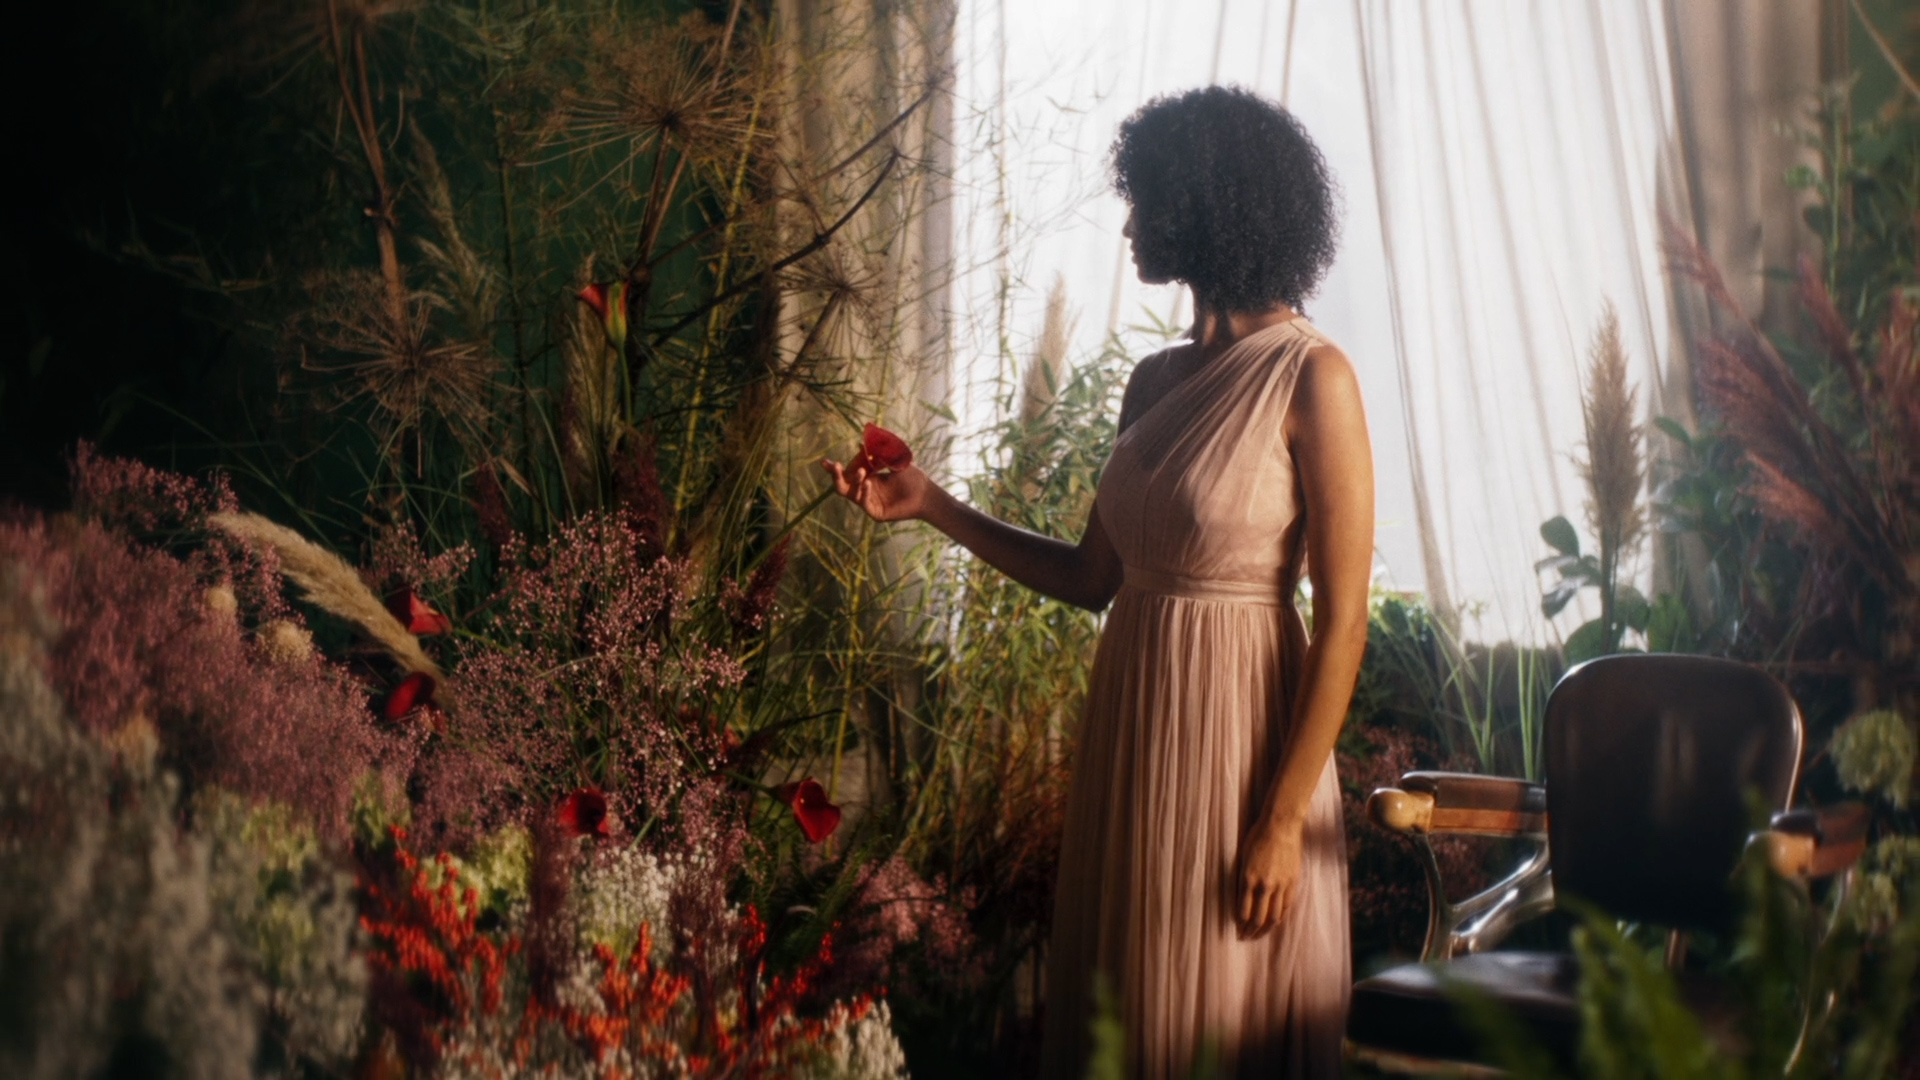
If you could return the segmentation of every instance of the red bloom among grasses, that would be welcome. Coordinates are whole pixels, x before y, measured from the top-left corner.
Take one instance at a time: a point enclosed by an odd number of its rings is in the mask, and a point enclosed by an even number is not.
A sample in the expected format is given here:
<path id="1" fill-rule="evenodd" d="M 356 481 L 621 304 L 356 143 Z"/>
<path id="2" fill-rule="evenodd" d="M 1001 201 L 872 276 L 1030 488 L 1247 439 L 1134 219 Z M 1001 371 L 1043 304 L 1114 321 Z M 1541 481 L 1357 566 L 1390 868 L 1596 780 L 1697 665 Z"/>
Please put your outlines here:
<path id="1" fill-rule="evenodd" d="M 417 672 L 406 677 L 388 697 L 383 707 L 383 715 L 387 720 L 396 722 L 412 714 L 415 710 L 430 707 L 433 703 L 435 680 L 429 675 Z"/>
<path id="2" fill-rule="evenodd" d="M 850 463 L 850 468 L 863 468 L 872 474 L 907 468 L 913 463 L 913 455 L 911 449 L 905 441 L 897 435 L 875 424 L 869 423 L 864 426 L 862 451 Z"/>
<path id="3" fill-rule="evenodd" d="M 561 803 L 557 812 L 558 821 L 575 837 L 590 835 L 603 838 L 609 836 L 609 821 L 607 801 L 603 793 L 595 789 L 580 789 L 569 794 Z"/>
<path id="4" fill-rule="evenodd" d="M 386 597 L 386 607 L 412 634 L 424 636 L 444 634 L 451 631 L 450 619 L 420 598 L 411 585 L 395 590 Z"/>
<path id="5" fill-rule="evenodd" d="M 609 338 L 616 347 L 623 346 L 627 335 L 626 282 L 621 281 L 608 284 L 597 283 L 588 285 L 577 293 L 577 298 L 588 305 L 598 315 Z"/>
<path id="6" fill-rule="evenodd" d="M 840 808 L 828 801 L 825 789 L 815 780 L 810 778 L 800 782 L 781 785 L 773 790 L 774 796 L 790 807 L 796 821 L 800 826 L 809 843 L 821 843 L 837 829 L 843 817 Z"/>

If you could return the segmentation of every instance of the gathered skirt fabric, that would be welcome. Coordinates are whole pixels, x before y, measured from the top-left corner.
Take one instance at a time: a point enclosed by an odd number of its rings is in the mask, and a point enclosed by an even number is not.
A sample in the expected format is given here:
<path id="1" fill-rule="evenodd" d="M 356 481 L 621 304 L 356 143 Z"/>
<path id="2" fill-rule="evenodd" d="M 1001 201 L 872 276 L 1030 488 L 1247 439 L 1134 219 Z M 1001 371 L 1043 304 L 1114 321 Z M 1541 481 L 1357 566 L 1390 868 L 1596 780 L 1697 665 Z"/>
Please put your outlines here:
<path id="1" fill-rule="evenodd" d="M 1123 1029 L 1128 1077 L 1186 1078 L 1204 1061 L 1226 1077 L 1338 1077 L 1350 980 L 1346 864 L 1339 786 L 1330 757 L 1310 800 L 1300 877 L 1278 925 L 1261 939 L 1239 941 L 1234 916 L 1236 855 L 1287 744 L 1291 690 L 1306 648 L 1306 631 L 1290 602 L 1302 555 L 1281 542 L 1299 513 L 1291 469 L 1270 453 L 1300 356 L 1317 336 L 1297 323 L 1286 333 L 1269 333 L 1189 393 L 1188 414 L 1222 403 L 1210 416 L 1210 429 L 1189 442 L 1152 426 L 1168 419 L 1161 407 L 1141 421 L 1137 438 L 1124 434 L 1102 481 L 1099 508 L 1129 573 L 1103 627 L 1074 761 L 1048 958 L 1043 1077 L 1080 1080 L 1088 1066 L 1098 984 Z"/>

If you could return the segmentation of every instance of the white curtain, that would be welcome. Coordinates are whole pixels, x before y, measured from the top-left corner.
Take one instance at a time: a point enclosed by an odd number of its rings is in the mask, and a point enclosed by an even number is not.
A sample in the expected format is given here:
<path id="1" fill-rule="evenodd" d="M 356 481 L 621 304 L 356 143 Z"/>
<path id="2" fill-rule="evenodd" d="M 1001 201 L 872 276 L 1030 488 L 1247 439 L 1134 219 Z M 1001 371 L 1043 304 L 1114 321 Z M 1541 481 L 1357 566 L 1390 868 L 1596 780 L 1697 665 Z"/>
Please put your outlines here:
<path id="1" fill-rule="evenodd" d="M 1541 521 L 1563 513 L 1584 532 L 1584 491 L 1574 463 L 1584 438 L 1579 393 L 1589 344 L 1606 302 L 1617 310 L 1645 413 L 1659 416 L 1675 408 L 1660 397 L 1671 352 L 1659 245 L 1658 164 L 1673 118 L 1663 21 L 1657 0 L 1542 4 L 1357 1 L 1355 8 L 1405 426 L 1427 586 L 1437 605 L 1457 609 L 1466 636 L 1490 640 L 1545 637 L 1532 563 L 1550 552 L 1537 533 Z M 1575 608 L 1561 617 L 1564 629 L 1592 613 Z M 1648 560 L 1628 569 L 1643 580 Z"/>
<path id="2" fill-rule="evenodd" d="M 1159 92 L 1232 81 L 1286 101 L 1317 139 L 1345 193 L 1342 253 L 1308 313 L 1355 359 L 1367 398 L 1379 476 L 1379 566 L 1385 585 L 1426 590 L 1470 638 L 1543 640 L 1557 633 L 1539 615 L 1539 523 L 1558 513 L 1581 525 L 1584 496 L 1572 458 L 1582 440 L 1578 377 L 1604 301 L 1617 307 L 1646 412 L 1662 413 L 1671 338 L 1657 242 L 1656 162 L 1672 131 L 1666 34 L 1658 0 L 1521 4 L 1504 0 L 1232 0 L 1202 5 L 1133 0 L 1050 0 L 1042 5 L 963 0 L 955 46 L 959 59 L 956 346 L 963 420 L 976 426 L 991 412 L 991 386 L 1032 348 L 1048 288 L 1058 274 L 1079 314 L 1073 342 L 1084 357 L 1114 328 L 1188 312 L 1176 290 L 1146 288 L 1131 280 L 1119 231 L 1125 208 L 1105 190 L 1104 153 L 1121 117 Z M 1574 607 L 1560 617 L 1563 631 L 1588 614 Z"/>

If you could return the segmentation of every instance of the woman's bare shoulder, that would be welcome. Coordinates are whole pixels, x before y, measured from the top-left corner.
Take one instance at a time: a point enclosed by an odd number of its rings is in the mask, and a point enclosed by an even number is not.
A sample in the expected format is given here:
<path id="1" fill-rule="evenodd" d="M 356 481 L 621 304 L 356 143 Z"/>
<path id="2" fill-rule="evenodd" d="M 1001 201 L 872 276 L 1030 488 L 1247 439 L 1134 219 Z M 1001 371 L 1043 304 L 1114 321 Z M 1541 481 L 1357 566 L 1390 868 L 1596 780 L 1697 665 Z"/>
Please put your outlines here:
<path id="1" fill-rule="evenodd" d="M 1123 431 L 1148 410 L 1178 381 L 1172 377 L 1172 365 L 1168 357 L 1184 346 L 1175 345 L 1145 357 L 1135 365 L 1123 394 L 1118 430 Z"/>
<path id="2" fill-rule="evenodd" d="M 1289 432 L 1297 431 L 1300 424 L 1350 423 L 1357 420 L 1364 431 L 1364 410 L 1357 373 L 1349 357 L 1337 346 L 1321 337 L 1322 343 L 1308 349 L 1300 364 L 1287 417 Z"/>

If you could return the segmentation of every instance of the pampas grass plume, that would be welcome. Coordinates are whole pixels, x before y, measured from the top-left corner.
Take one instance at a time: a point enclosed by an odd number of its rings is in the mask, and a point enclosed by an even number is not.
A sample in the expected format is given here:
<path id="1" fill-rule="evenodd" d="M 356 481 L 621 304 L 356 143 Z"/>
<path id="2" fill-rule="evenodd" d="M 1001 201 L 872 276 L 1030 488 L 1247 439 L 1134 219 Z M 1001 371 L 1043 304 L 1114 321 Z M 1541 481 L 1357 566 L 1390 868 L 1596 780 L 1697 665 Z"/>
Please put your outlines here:
<path id="1" fill-rule="evenodd" d="M 230 512 L 210 515 L 209 524 L 241 540 L 273 551 L 278 557 L 285 577 L 301 588 L 305 600 L 334 615 L 356 624 L 410 673 L 424 673 L 442 683 L 444 674 L 422 649 L 418 640 L 392 615 L 348 563 L 292 530 L 254 513 Z"/>
<path id="2" fill-rule="evenodd" d="M 1589 489 L 1588 516 L 1590 526 L 1604 548 L 1621 555 L 1629 551 L 1644 533 L 1646 517 L 1638 498 L 1646 477 L 1641 448 L 1641 433 L 1634 420 L 1635 389 L 1628 383 L 1628 369 L 1616 310 L 1608 303 L 1589 355 L 1588 387 L 1583 401 L 1587 454 L 1582 473 Z"/>

